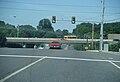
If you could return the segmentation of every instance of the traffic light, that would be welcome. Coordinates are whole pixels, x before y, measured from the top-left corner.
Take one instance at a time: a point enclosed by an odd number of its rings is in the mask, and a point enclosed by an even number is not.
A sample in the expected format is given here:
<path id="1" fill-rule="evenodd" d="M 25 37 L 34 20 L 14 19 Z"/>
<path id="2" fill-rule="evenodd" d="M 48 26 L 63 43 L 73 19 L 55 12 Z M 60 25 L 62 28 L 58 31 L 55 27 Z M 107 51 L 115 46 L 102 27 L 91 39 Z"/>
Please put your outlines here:
<path id="1" fill-rule="evenodd" d="M 56 23 L 56 16 L 52 16 L 52 23 Z"/>
<path id="2" fill-rule="evenodd" d="M 75 20 L 76 22 L 75 17 L 76 16 L 72 16 L 72 22 L 71 20 L 72 24 L 75 24 Z"/>

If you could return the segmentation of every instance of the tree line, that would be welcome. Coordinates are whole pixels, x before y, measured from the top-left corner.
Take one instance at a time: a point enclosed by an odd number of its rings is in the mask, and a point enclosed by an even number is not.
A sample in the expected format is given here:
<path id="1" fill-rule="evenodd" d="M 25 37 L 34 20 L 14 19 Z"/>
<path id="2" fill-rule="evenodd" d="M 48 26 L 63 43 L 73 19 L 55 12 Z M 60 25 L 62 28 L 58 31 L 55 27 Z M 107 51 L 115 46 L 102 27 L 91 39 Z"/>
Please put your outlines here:
<path id="1" fill-rule="evenodd" d="M 77 35 L 79 38 L 87 38 L 85 37 L 91 38 L 92 36 L 92 24 L 90 23 L 80 23 L 82 24 L 78 24 L 74 30 L 73 28 L 73 34 Z M 116 22 L 112 23 L 104 23 L 104 29 L 103 27 L 104 33 L 103 31 L 104 38 L 107 38 L 108 36 L 108 34 L 120 34 L 120 22 Z M 100 30 L 101 24 L 94 24 L 94 38 L 99 39 L 100 37 Z"/>
<path id="2" fill-rule="evenodd" d="M 92 23 L 81 23 L 77 25 L 76 24 L 76 28 L 72 30 L 74 31 L 72 33 L 68 33 L 70 32 L 66 29 L 63 30 L 59 29 L 58 29 L 55 31 L 52 25 L 50 20 L 48 19 L 43 19 L 41 20 L 40 20 L 37 27 L 33 27 L 32 25 L 19 25 L 17 26 L 6 23 L 4 21 L 0 21 L 0 46 L 4 46 L 6 41 L 6 37 L 19 37 L 34 38 L 63 38 L 65 34 L 66 35 L 75 35 L 79 37 L 80 38 L 91 38 L 92 36 Z M 113 23 L 104 23 L 104 38 L 107 38 L 108 34 L 120 34 L 120 22 L 115 22 Z M 100 35 L 100 30 L 101 24 L 94 24 L 94 38 L 99 39 Z"/>
<path id="3" fill-rule="evenodd" d="M 65 34 L 66 35 L 70 34 L 68 30 L 66 29 L 63 30 L 59 29 L 55 31 L 54 28 L 53 28 L 51 23 L 49 19 L 42 19 L 41 21 L 40 19 L 38 26 L 36 28 L 30 25 L 19 25 L 15 27 L 15 25 L 13 25 L 3 22 L 5 21 L 0 21 L 0 46 L 4 46 L 6 41 L 6 37 L 18 37 L 33 38 L 63 38 Z"/>
<path id="4" fill-rule="evenodd" d="M 66 29 L 62 30 L 58 29 L 59 30 L 54 31 L 54 28 L 53 28 L 51 23 L 49 19 L 44 19 L 40 20 L 40 21 L 37 27 L 36 28 L 30 25 L 19 25 L 15 27 L 16 26 L 7 23 L 7 25 L 4 21 L 0 21 L 0 30 L 1 36 L 10 37 L 18 37 L 16 36 L 21 37 L 25 37 L 29 38 L 33 37 L 44 38 L 56 38 L 63 37 L 65 35 L 69 34 L 69 31 Z"/>
<path id="5" fill-rule="evenodd" d="M 59 29 L 58 29 L 55 31 L 52 25 L 50 20 L 48 19 L 42 19 L 41 21 L 40 19 L 38 26 L 36 28 L 30 25 L 19 25 L 15 27 L 16 26 L 7 23 L 7 25 L 4 21 L 0 21 L 0 38 L 3 37 L 24 37 L 29 38 L 33 37 L 34 39 L 34 37 L 41 38 L 62 38 L 65 36 L 63 35 L 68 35 L 70 34 L 78 36 L 80 38 L 87 38 L 85 37 L 91 38 L 92 36 L 92 24 L 90 23 L 83 23 L 76 25 L 76 28 L 72 30 L 74 31 L 72 33 L 68 33 L 70 32 L 66 29 L 63 30 Z M 114 23 L 105 23 L 104 26 L 104 32 L 103 32 L 105 37 L 103 38 L 107 38 L 108 34 L 120 34 L 120 22 L 116 22 Z M 94 38 L 97 38 L 95 39 L 99 38 L 100 33 L 100 29 L 101 25 L 99 24 L 94 24 Z"/>
<path id="6" fill-rule="evenodd" d="M 73 34 L 77 35 L 79 38 L 84 38 L 85 39 L 90 38 L 91 40 L 92 36 L 92 23 L 83 23 L 76 25 L 76 27 L 77 28 L 73 29 Z M 103 27 L 104 25 L 103 30 L 104 30 L 103 34 L 103 38 L 106 39 L 108 38 L 108 34 L 120 34 L 120 22 L 116 22 L 112 23 L 104 23 Z M 100 30 L 101 24 L 94 24 L 94 37 L 95 39 L 99 39 L 100 37 Z M 114 44 L 109 44 L 109 50 L 112 51 L 119 51 L 120 45 L 120 40 L 118 43 Z M 83 48 L 87 45 L 85 44 L 80 44 L 78 45 L 74 45 L 77 50 L 85 50 L 85 48 Z M 97 46 L 94 46 L 94 49 L 99 49 L 99 42 L 95 42 L 93 43 Z M 90 47 L 89 49 L 91 49 Z"/>

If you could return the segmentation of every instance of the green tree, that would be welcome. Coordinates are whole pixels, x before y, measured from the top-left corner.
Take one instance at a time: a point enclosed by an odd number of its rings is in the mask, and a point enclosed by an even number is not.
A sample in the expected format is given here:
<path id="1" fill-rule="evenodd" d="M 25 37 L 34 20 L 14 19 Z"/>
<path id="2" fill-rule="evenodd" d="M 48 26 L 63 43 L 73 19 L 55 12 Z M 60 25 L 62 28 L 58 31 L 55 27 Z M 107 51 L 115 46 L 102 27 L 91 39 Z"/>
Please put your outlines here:
<path id="1" fill-rule="evenodd" d="M 73 34 L 76 34 L 78 37 L 83 38 L 84 38 L 85 33 L 86 34 L 91 37 L 92 29 L 92 24 L 90 23 L 80 23 L 82 24 L 78 24 L 74 30 L 73 28 Z M 108 34 L 120 34 L 120 22 L 117 22 L 113 23 L 106 23 L 103 25 L 104 29 L 103 27 L 104 33 L 103 31 L 104 35 L 104 38 L 107 38 L 108 36 Z M 94 38 L 96 38 L 96 39 L 100 37 L 100 30 L 101 24 L 94 24 Z"/>
<path id="2" fill-rule="evenodd" d="M 104 25 L 104 29 L 106 32 L 106 34 L 120 34 L 120 22 L 117 22 L 113 23 L 105 23 Z"/>
<path id="3" fill-rule="evenodd" d="M 5 22 L 4 21 L 0 21 L 0 26 L 5 26 Z"/>
<path id="4" fill-rule="evenodd" d="M 44 36 L 44 38 L 57 38 L 57 36 L 55 32 L 47 32 Z"/>
<path id="5" fill-rule="evenodd" d="M 6 24 L 5 26 L 6 32 L 6 36 L 9 37 L 16 37 L 16 32 L 17 34 L 16 30 L 17 31 L 14 25 Z"/>
<path id="6" fill-rule="evenodd" d="M 0 28 L 0 47 L 4 47 L 6 43 L 6 39 L 5 32 L 4 34 Z"/>
<path id="7" fill-rule="evenodd" d="M 63 29 L 62 34 L 63 32 L 63 36 L 66 35 L 70 34 L 68 33 L 70 32 L 66 29 Z"/>
<path id="8" fill-rule="evenodd" d="M 35 35 L 35 37 L 42 38 L 44 38 L 44 35 L 47 33 L 45 31 L 41 30 L 36 30 Z"/>
<path id="9" fill-rule="evenodd" d="M 48 31 L 52 31 L 53 33 L 54 30 L 51 23 L 49 19 L 43 19 L 39 21 L 39 25 L 37 27 L 38 30 L 42 30 L 48 32 Z"/>
<path id="10" fill-rule="evenodd" d="M 5 37 L 15 37 L 16 35 L 16 29 L 14 25 L 9 24 L 5 24 L 5 22 L 1 21 L 0 22 L 0 27 L 1 33 L 5 35 Z"/>
<path id="11" fill-rule="evenodd" d="M 84 34 L 88 34 L 87 33 L 92 31 L 92 24 L 90 23 L 82 23 L 80 24 L 79 24 L 75 27 L 77 28 L 73 30 L 73 34 L 74 34 L 81 38 L 84 38 Z"/>
<path id="12" fill-rule="evenodd" d="M 18 28 L 19 30 L 18 34 L 19 32 L 19 37 L 30 37 L 28 38 L 33 37 L 35 37 L 35 34 L 36 30 L 33 26 L 29 25 L 20 25 L 22 26 L 17 26 L 17 30 Z"/>
<path id="13" fill-rule="evenodd" d="M 74 49 L 76 50 L 85 51 L 85 48 L 86 44 L 74 44 Z"/>
<path id="14" fill-rule="evenodd" d="M 15 37 L 16 35 L 16 29 L 14 25 L 9 24 L 5 24 L 5 22 L 4 21 L 0 21 L 0 47 L 4 47 L 6 43 L 6 37 Z"/>
<path id="15" fill-rule="evenodd" d="M 57 30 L 56 31 L 57 38 L 63 38 L 63 32 L 59 29 Z"/>
<path id="16" fill-rule="evenodd" d="M 120 47 L 120 42 L 119 42 L 115 44 L 111 44 L 109 47 L 109 50 L 112 51 L 118 52 Z"/>

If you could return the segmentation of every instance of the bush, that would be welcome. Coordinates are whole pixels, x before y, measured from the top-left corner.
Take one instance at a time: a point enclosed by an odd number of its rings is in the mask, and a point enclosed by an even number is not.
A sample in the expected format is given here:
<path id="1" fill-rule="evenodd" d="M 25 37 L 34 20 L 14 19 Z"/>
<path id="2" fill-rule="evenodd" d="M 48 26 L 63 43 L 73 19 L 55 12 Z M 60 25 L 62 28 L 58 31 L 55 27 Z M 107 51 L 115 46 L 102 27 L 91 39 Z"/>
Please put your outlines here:
<path id="1" fill-rule="evenodd" d="M 5 47 L 6 41 L 6 37 L 0 37 L 0 47 Z"/>
<path id="2" fill-rule="evenodd" d="M 74 49 L 76 50 L 85 51 L 85 44 L 74 44 Z"/>
<path id="3" fill-rule="evenodd" d="M 23 48 L 21 44 L 17 43 L 8 43 L 7 42 L 6 47 L 11 48 Z"/>
<path id="4" fill-rule="evenodd" d="M 119 42 L 115 44 L 111 44 L 109 47 L 109 50 L 112 51 L 119 52 L 120 44 L 120 42 Z"/>

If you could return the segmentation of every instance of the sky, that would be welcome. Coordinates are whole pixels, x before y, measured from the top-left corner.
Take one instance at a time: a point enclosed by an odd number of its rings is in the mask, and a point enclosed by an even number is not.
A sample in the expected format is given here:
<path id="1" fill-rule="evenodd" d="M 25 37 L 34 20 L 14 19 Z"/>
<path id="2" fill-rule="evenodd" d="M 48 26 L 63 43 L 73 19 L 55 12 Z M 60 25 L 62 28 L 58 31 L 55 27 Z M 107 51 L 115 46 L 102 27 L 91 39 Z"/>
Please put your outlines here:
<path id="1" fill-rule="evenodd" d="M 5 21 L 5 22 L 16 26 L 19 25 L 32 25 L 33 27 L 37 27 L 39 23 L 40 20 L 46 18 L 50 19 L 51 22 L 52 16 L 56 16 L 57 20 L 59 20 L 55 22 L 57 23 L 52 23 L 54 30 L 61 29 L 61 30 L 66 29 L 70 31 L 68 32 L 72 32 L 76 27 L 76 25 L 84 22 L 88 22 L 92 23 L 93 21 L 96 23 L 101 22 L 102 5 L 101 0 L 0 0 L 0 20 Z M 109 22 L 120 22 L 120 0 L 105 0 L 105 6 L 104 19 L 104 23 Z M 77 22 L 74 24 L 71 23 L 71 20 L 72 16 L 75 16 Z M 58 21 L 60 20 L 69 20 L 67 21 Z"/>

